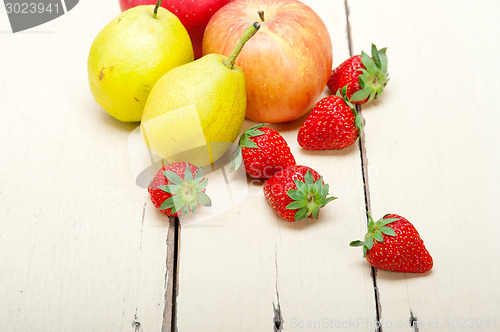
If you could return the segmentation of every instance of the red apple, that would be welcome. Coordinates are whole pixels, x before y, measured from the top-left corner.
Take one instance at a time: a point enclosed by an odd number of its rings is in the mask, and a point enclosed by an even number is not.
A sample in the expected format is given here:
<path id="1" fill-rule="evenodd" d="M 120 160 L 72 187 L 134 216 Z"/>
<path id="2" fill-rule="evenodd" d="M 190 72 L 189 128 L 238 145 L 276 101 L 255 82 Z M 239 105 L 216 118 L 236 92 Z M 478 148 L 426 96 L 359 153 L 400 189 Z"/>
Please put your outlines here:
<path id="1" fill-rule="evenodd" d="M 303 115 L 314 106 L 325 87 L 332 69 L 332 44 L 327 28 L 321 19 L 311 8 L 296 0 L 238 0 L 228 4 L 219 10 L 210 20 L 205 31 L 203 43 L 203 54 L 214 53 L 229 55 L 243 32 L 254 21 L 262 22 L 259 32 L 246 44 L 235 63 L 242 68 L 245 74 L 247 86 L 247 118 L 259 122 L 277 123 L 295 120 Z M 264 11 L 261 16 L 258 11 Z"/>
<path id="2" fill-rule="evenodd" d="M 201 57 L 202 53 L 202 46 L 203 34 L 207 24 L 214 13 L 226 4 L 233 0 L 163 0 L 161 6 L 175 14 L 180 20 L 190 35 L 193 46 L 195 59 Z M 156 4 L 158 0 L 119 0 L 121 9 L 123 11 L 135 6 Z"/>

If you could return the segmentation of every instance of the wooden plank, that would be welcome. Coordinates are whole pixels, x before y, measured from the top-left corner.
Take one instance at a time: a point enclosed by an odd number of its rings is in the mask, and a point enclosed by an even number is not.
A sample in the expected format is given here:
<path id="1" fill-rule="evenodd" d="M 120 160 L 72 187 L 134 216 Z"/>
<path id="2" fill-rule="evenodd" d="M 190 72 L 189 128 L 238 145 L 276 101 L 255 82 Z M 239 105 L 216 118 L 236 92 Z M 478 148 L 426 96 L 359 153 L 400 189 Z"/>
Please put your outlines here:
<path id="1" fill-rule="evenodd" d="M 244 176 L 226 173 L 209 174 L 209 194 L 232 197 L 231 209 L 207 218 L 200 212 L 201 221 L 193 217 L 181 221 L 180 244 L 179 289 L 177 301 L 177 324 L 179 331 L 264 331 L 322 327 L 334 328 L 349 326 L 352 330 L 371 331 L 376 316 L 373 287 L 369 269 L 359 260 L 359 252 L 348 247 L 348 242 L 363 232 L 366 222 L 360 154 L 357 146 L 338 152 L 306 152 L 299 147 L 296 140 L 297 131 L 305 117 L 294 122 L 272 126 L 282 134 L 288 142 L 299 164 L 307 164 L 320 172 L 331 186 L 331 193 L 340 198 L 321 210 L 319 221 L 310 220 L 294 223 L 286 223 L 273 212 L 262 193 L 263 181 L 246 180 Z M 328 26 L 334 46 L 334 65 L 338 64 L 349 55 L 345 8 L 343 1 L 304 1 L 319 14 Z M 218 181 L 222 185 L 213 190 L 213 181 Z M 234 188 L 230 191 L 225 188 L 224 181 Z M 244 129 L 254 124 L 246 121 Z"/>
<path id="2" fill-rule="evenodd" d="M 377 218 L 389 212 L 400 213 L 415 224 L 434 259 L 435 265 L 430 273 L 422 276 L 378 271 L 377 282 L 380 292 L 383 331 L 412 330 L 409 323 L 411 316 L 417 319 L 419 331 L 469 330 L 492 331 L 499 329 L 500 270 L 495 235 L 500 232 L 496 204 L 500 197 L 498 126 L 499 115 L 496 94 L 499 83 L 500 69 L 495 65 L 500 46 L 498 38 L 500 31 L 497 16 L 500 4 L 494 1 L 469 2 L 465 1 L 427 1 L 413 2 L 387 1 L 365 2 L 349 1 L 354 52 L 369 51 L 370 43 L 388 47 L 390 82 L 383 97 L 371 105 L 363 106 L 371 203 L 373 214 Z"/>
<path id="3" fill-rule="evenodd" d="M 13 34 L 7 31 L 7 21 L 2 20 L 0 37 L 2 77 L 0 82 L 2 118 L 0 125 L 0 188 L 2 229 L 0 233 L 0 300 L 0 320 L 5 331 L 146 331 L 160 330 L 162 325 L 170 325 L 169 314 L 165 315 L 165 294 L 168 290 L 167 247 L 168 218 L 157 212 L 151 204 L 146 190 L 138 186 L 131 167 L 128 139 L 136 124 L 123 124 L 111 118 L 93 100 L 87 83 L 86 62 L 91 43 L 101 28 L 119 12 L 118 2 L 82 1 L 70 13 L 51 22 L 23 33 Z"/>

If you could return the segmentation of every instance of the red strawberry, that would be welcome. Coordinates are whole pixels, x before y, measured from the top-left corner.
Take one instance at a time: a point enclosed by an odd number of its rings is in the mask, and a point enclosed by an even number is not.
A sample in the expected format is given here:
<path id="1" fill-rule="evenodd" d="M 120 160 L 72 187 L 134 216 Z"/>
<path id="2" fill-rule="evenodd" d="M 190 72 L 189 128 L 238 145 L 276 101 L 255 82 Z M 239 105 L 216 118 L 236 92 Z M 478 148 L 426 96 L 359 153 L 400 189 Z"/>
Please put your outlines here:
<path id="1" fill-rule="evenodd" d="M 375 223 L 369 214 L 368 230 L 364 241 L 354 241 L 349 244 L 352 246 L 363 246 L 364 255 L 370 264 L 375 268 L 398 272 L 424 273 L 430 270 L 433 266 L 433 260 L 429 253 L 425 247 L 424 243 L 415 227 L 406 219 L 396 214 L 388 214 Z"/>
<path id="2" fill-rule="evenodd" d="M 319 210 L 332 200 L 336 199 L 336 197 L 326 197 L 329 193 L 329 185 L 324 183 L 323 178 L 316 171 L 309 167 L 300 165 L 293 165 L 277 173 L 265 182 L 263 190 L 266 197 L 273 208 L 282 218 L 290 222 L 301 220 L 310 216 L 314 218 L 318 218 Z"/>
<path id="3" fill-rule="evenodd" d="M 297 140 L 300 146 L 309 150 L 321 150 L 342 149 L 351 146 L 358 139 L 361 127 L 362 120 L 353 106 L 345 96 L 345 87 L 335 95 L 329 96 L 324 98 L 317 103 L 299 130 Z"/>
<path id="4" fill-rule="evenodd" d="M 389 80 L 387 70 L 388 63 L 386 53 L 386 48 L 379 50 L 372 43 L 372 56 L 371 58 L 364 52 L 360 55 L 353 56 L 345 61 L 332 71 L 331 75 L 327 84 L 330 89 L 335 92 L 345 86 L 347 87 L 347 96 L 352 103 L 361 104 L 366 103 L 376 98 L 382 94 L 384 88 Z"/>
<path id="5" fill-rule="evenodd" d="M 180 216 L 188 214 L 190 212 L 194 213 L 200 205 L 207 206 L 211 206 L 211 200 L 205 192 L 208 180 L 204 178 L 203 170 L 189 163 L 183 162 L 179 162 L 163 166 L 152 180 L 148 188 L 152 201 L 156 208 L 159 208 L 161 212 L 169 216 Z"/>
<path id="6" fill-rule="evenodd" d="M 233 170 L 238 168 L 243 161 L 246 173 L 253 178 L 260 178 L 267 179 L 273 176 L 275 173 L 284 169 L 288 166 L 296 165 L 296 162 L 285 139 L 275 130 L 264 126 L 264 124 L 259 124 L 245 131 L 241 136 L 239 140 L 238 147 L 233 154 L 233 162 L 231 166 Z"/>

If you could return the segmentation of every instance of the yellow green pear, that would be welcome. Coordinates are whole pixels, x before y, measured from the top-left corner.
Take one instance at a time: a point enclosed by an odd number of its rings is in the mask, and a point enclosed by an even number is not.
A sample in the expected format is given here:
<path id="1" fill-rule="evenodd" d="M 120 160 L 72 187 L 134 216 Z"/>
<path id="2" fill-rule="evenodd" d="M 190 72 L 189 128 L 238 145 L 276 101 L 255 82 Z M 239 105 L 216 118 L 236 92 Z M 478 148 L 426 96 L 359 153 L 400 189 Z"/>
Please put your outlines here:
<path id="1" fill-rule="evenodd" d="M 254 23 L 244 34 L 232 54 L 228 57 L 218 54 L 208 54 L 199 59 L 171 70 L 158 80 L 151 92 L 146 103 L 141 123 L 141 132 L 146 143 L 153 152 L 171 163 L 183 161 L 199 166 L 205 166 L 214 162 L 226 152 L 237 137 L 241 129 L 245 116 L 247 99 L 246 94 L 245 76 L 241 68 L 233 64 L 246 41 L 253 36 L 260 27 L 259 23 Z"/>
<path id="2" fill-rule="evenodd" d="M 99 105 L 111 115 L 120 121 L 129 122 L 140 121 L 147 98 L 156 81 L 171 69 L 189 62 L 193 61 L 193 50 L 190 38 L 186 30 L 177 17 L 167 10 L 159 6 L 161 0 L 155 5 L 137 6 L 123 12 L 104 27 L 96 37 L 91 47 L 88 58 L 88 78 L 91 92 Z"/>

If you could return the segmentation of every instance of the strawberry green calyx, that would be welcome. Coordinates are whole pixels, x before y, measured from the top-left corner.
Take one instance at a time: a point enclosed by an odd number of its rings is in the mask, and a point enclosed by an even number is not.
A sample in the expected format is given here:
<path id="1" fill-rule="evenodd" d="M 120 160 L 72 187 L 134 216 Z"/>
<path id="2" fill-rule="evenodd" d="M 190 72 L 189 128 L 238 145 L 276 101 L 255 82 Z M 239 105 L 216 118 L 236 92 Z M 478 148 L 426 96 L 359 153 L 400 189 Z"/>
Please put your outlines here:
<path id="1" fill-rule="evenodd" d="M 258 146 L 249 138 L 251 137 L 255 137 L 260 136 L 264 134 L 265 133 L 257 129 L 259 129 L 265 126 L 266 125 L 262 123 L 257 125 L 256 125 L 246 130 L 241 136 L 238 143 L 239 146 L 250 148 L 258 148 Z"/>
<path id="2" fill-rule="evenodd" d="M 298 189 L 291 189 L 287 191 L 287 195 L 294 201 L 286 206 L 287 209 L 293 210 L 298 209 L 293 218 L 297 221 L 301 220 L 309 216 L 316 218 L 318 218 L 319 210 L 333 200 L 338 199 L 335 197 L 326 197 L 329 193 L 329 185 L 323 183 L 323 176 L 314 181 L 313 177 L 309 169 L 305 174 L 303 182 L 296 179 L 293 181 Z"/>
<path id="3" fill-rule="evenodd" d="M 354 115 L 355 119 L 355 124 L 359 131 L 363 130 L 362 129 L 362 120 L 354 105 L 355 104 L 352 104 L 350 99 L 347 96 L 347 86 L 342 87 L 344 88 L 338 90 L 336 94 L 338 97 L 342 98 L 346 105 L 350 108 Z"/>
<path id="4" fill-rule="evenodd" d="M 361 57 L 361 62 L 365 68 L 359 69 L 362 73 L 359 77 L 359 83 L 362 89 L 356 92 L 351 96 L 351 100 L 355 102 L 364 100 L 368 97 L 368 102 L 378 97 L 383 91 L 389 79 L 387 71 L 388 62 L 386 54 L 387 47 L 379 50 L 373 43 L 371 48 L 372 57 L 368 56 L 365 52 L 362 52 Z"/>
<path id="5" fill-rule="evenodd" d="M 159 189 L 171 194 L 172 196 L 167 199 L 161 204 L 160 209 L 161 210 L 171 209 L 172 215 L 182 210 L 182 214 L 195 213 L 199 205 L 207 207 L 211 207 L 211 200 L 207 194 L 203 192 L 207 188 L 208 181 L 204 176 L 202 168 L 199 169 L 194 176 L 187 164 L 186 167 L 183 180 L 177 173 L 167 170 L 162 172 L 171 184 L 158 186 Z"/>
<path id="6" fill-rule="evenodd" d="M 387 225 L 400 219 L 397 218 L 390 218 L 384 219 L 383 217 L 376 222 L 375 223 L 373 219 L 368 212 L 368 231 L 365 237 L 364 241 L 357 240 L 350 243 L 350 246 L 355 247 L 363 246 L 363 257 L 366 257 L 367 251 L 373 248 L 374 241 L 381 243 L 384 241 L 383 234 L 390 236 L 397 236 L 393 228 L 387 226 Z"/>
<path id="7" fill-rule="evenodd" d="M 263 135 L 265 133 L 257 129 L 259 129 L 266 125 L 262 123 L 250 128 L 243 132 L 238 142 L 238 146 L 232 155 L 230 169 L 234 171 L 240 167 L 243 161 L 242 152 L 242 147 L 251 148 L 258 148 L 257 144 L 250 139 L 250 137 L 255 137 Z"/>

